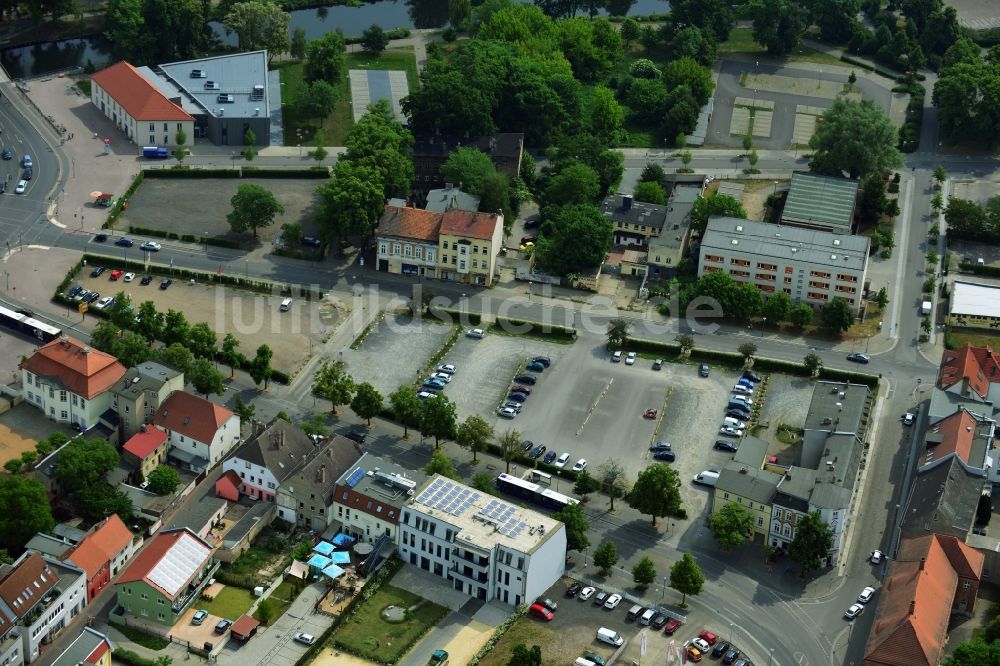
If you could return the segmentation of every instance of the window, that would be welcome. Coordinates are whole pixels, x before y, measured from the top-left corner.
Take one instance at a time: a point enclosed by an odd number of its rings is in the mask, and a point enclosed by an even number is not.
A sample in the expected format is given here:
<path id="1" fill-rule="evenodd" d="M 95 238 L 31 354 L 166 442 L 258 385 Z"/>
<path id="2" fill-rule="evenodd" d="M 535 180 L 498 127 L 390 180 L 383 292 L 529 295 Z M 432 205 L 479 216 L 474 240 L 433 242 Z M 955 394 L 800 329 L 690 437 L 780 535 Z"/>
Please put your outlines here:
<path id="1" fill-rule="evenodd" d="M 729 494 L 730 493 L 726 492 L 724 494 L 724 499 L 727 500 L 729 499 Z"/>
<path id="2" fill-rule="evenodd" d="M 442 263 L 448 264 L 448 256 L 447 254 L 443 254 L 442 257 Z"/>
<path id="3" fill-rule="evenodd" d="M 761 273 L 757 273 L 755 277 L 757 280 L 770 281 L 772 282 L 776 280 L 776 276 L 771 274 Z"/>
<path id="4" fill-rule="evenodd" d="M 857 276 L 853 275 L 841 274 L 837 274 L 837 279 L 842 281 L 853 282 L 857 282 Z"/>
<path id="5" fill-rule="evenodd" d="M 50 387 L 49 388 L 49 397 L 50 399 L 54 399 L 54 388 Z"/>
<path id="6" fill-rule="evenodd" d="M 818 271 L 810 271 L 810 277 L 813 277 L 825 279 L 829 279 L 832 275 L 830 273 Z"/>
<path id="7" fill-rule="evenodd" d="M 426 258 L 428 262 L 434 262 L 435 260 L 435 253 L 433 249 L 428 249 L 427 252 L 427 256 Z"/>
<path id="8" fill-rule="evenodd" d="M 764 521 L 762 517 L 758 517 L 757 521 L 757 525 L 758 527 L 762 527 Z"/>
<path id="9" fill-rule="evenodd" d="M 411 246 L 407 244 L 404 248 L 404 256 L 408 258 L 412 256 L 412 246 Z"/>
<path id="10" fill-rule="evenodd" d="M 442 241 L 442 249 L 446 250 L 449 249 L 448 242 L 446 241 Z"/>
<path id="11" fill-rule="evenodd" d="M 416 247 L 414 251 L 414 255 L 416 259 L 422 259 L 423 253 L 423 248 L 420 247 Z"/>
<path id="12" fill-rule="evenodd" d="M 66 410 L 62 410 L 61 413 L 61 417 L 62 419 L 66 419 L 68 418 L 68 414 Z"/>
<path id="13" fill-rule="evenodd" d="M 465 269 L 466 271 L 466 260 L 463 259 L 459 264 L 459 269 L 464 271 Z"/>
<path id="14" fill-rule="evenodd" d="M 165 603 L 165 602 L 163 598 L 160 598 L 156 600 L 159 605 L 164 605 Z"/>
<path id="15" fill-rule="evenodd" d="M 399 243 L 395 243 L 394 246 L 393 250 L 393 254 L 397 256 L 401 254 L 401 244 Z"/>
<path id="16" fill-rule="evenodd" d="M 155 131 L 155 124 L 153 123 L 149 123 L 149 131 L 151 132 Z"/>
<path id="17" fill-rule="evenodd" d="M 149 143 L 151 144 L 155 144 L 156 142 L 155 136 L 153 135 L 149 135 Z"/>
<path id="18" fill-rule="evenodd" d="M 72 396 L 72 404 L 73 406 L 77 406 L 77 402 L 78 400 L 76 395 L 74 393 Z"/>
<path id="19" fill-rule="evenodd" d="M 724 258 L 720 256 L 714 255 L 705 255 L 704 260 L 709 262 L 722 263 L 724 262 Z"/>
<path id="20" fill-rule="evenodd" d="M 381 242 L 379 246 L 379 254 L 384 255 L 388 253 L 388 244 L 384 242 Z"/>
<path id="21" fill-rule="evenodd" d="M 179 131 L 183 131 L 183 127 L 182 123 L 177 123 L 176 129 Z"/>
<path id="22" fill-rule="evenodd" d="M 777 265 L 765 263 L 757 262 L 757 268 L 759 269 L 773 271 L 777 271 Z"/>
<path id="23" fill-rule="evenodd" d="M 749 267 L 751 263 L 750 260 L 733 258 L 729 260 L 731 265 L 735 265 Z"/>
<path id="24" fill-rule="evenodd" d="M 33 381 L 32 375 L 30 373 L 26 373 L 26 377 L 28 385 L 32 385 Z"/>
<path id="25" fill-rule="evenodd" d="M 148 600 L 148 595 L 145 593 L 140 593 L 140 599 L 144 600 Z"/>
<path id="26" fill-rule="evenodd" d="M 452 256 L 451 259 L 451 264 L 454 265 L 457 263 L 457 258 L 456 256 Z M 463 264 L 464 266 L 464 261 Z"/>
<path id="27" fill-rule="evenodd" d="M 785 273 L 788 274 L 792 274 L 794 271 L 792 266 L 786 266 L 785 269 Z"/>
<path id="28" fill-rule="evenodd" d="M 30 401 L 34 401 L 34 396 L 33 392 L 29 391 L 28 392 L 28 400 Z"/>

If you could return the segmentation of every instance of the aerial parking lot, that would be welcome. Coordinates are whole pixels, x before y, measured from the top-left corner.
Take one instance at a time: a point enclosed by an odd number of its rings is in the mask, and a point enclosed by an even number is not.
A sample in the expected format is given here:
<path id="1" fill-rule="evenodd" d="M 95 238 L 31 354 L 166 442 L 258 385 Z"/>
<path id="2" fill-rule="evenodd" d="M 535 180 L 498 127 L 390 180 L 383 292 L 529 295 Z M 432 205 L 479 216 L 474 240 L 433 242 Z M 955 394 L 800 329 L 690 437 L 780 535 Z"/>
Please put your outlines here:
<path id="1" fill-rule="evenodd" d="M 413 320 L 407 316 L 387 314 L 365 337 L 358 350 L 345 349 L 343 358 L 348 370 L 356 382 L 370 382 L 383 396 L 387 396 L 401 385 L 414 383 L 421 378 L 422 371 L 432 356 L 441 348 L 453 331 L 451 327 L 431 320 Z"/>

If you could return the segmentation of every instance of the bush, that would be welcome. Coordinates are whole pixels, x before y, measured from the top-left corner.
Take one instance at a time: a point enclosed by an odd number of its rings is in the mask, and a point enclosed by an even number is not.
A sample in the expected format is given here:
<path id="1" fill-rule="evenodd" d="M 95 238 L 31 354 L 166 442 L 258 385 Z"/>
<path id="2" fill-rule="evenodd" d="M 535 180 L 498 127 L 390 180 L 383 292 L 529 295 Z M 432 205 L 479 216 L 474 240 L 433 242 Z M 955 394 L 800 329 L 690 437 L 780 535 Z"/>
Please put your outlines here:
<path id="1" fill-rule="evenodd" d="M 148 658 L 126 649 L 115 649 L 112 653 L 113 659 L 134 666 L 158 666 L 160 662 L 156 659 Z"/>
<path id="2" fill-rule="evenodd" d="M 140 171 L 136 176 L 124 195 L 117 201 L 109 213 L 107 218 L 101 228 L 111 228 L 123 210 L 125 202 L 132 197 L 145 178 L 146 171 Z"/>
<path id="3" fill-rule="evenodd" d="M 498 626 L 491 637 L 487 642 L 473 657 L 469 662 L 467 666 L 477 666 L 484 657 L 491 652 L 499 641 L 505 634 L 527 611 L 527 605 L 522 604 L 516 608 L 515 612 L 509 616 L 502 624 Z"/>
<path id="4" fill-rule="evenodd" d="M 234 572 L 229 569 L 221 566 L 217 571 L 214 577 L 219 581 L 225 584 L 251 591 L 256 587 L 266 585 L 266 581 L 261 580 L 251 574 Z"/>
<path id="5" fill-rule="evenodd" d="M 499 328 L 506 333 L 520 334 L 522 335 L 526 334 L 559 338 L 569 340 L 575 339 L 577 331 L 573 328 L 569 328 L 546 323 L 500 317 L 497 317 L 493 327 Z"/>

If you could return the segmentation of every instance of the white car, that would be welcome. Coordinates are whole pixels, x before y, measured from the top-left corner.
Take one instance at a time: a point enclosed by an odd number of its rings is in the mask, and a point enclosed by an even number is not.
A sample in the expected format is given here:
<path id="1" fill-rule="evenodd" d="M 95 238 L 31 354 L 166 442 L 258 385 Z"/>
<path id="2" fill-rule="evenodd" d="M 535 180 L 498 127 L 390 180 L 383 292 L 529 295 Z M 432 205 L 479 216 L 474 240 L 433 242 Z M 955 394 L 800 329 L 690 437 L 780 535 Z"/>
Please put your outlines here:
<path id="1" fill-rule="evenodd" d="M 126 272 L 123 277 L 123 281 L 127 283 L 132 282 L 135 278 L 135 273 L 131 272 Z"/>
<path id="2" fill-rule="evenodd" d="M 847 619 L 852 620 L 862 614 L 864 610 L 865 606 L 855 603 L 850 606 L 844 614 L 844 617 Z"/>
<path id="3" fill-rule="evenodd" d="M 498 416 L 502 418 L 510 419 L 514 419 L 517 415 L 519 413 L 512 408 L 508 407 L 502 407 L 498 412 Z"/>
<path id="4" fill-rule="evenodd" d="M 621 362 L 622 358 L 622 352 L 620 351 L 615 351 L 612 356 L 611 360 L 613 363 L 617 363 Z"/>
<path id="5" fill-rule="evenodd" d="M 880 564 L 884 556 L 880 550 L 873 550 L 870 556 L 870 562 L 873 564 Z"/>
<path id="6" fill-rule="evenodd" d="M 97 309 L 102 310 L 108 307 L 113 301 L 115 297 L 109 296 L 105 296 L 100 299 L 94 304 L 94 308 Z"/>
<path id="7" fill-rule="evenodd" d="M 605 602 L 604 607 L 607 609 L 613 609 L 617 607 L 620 603 L 622 599 L 622 596 L 618 594 L 611 594 Z"/>
<path id="8" fill-rule="evenodd" d="M 315 642 L 315 637 L 307 633 L 299 632 L 295 634 L 293 639 L 297 642 L 307 645 L 313 645 Z"/>
<path id="9" fill-rule="evenodd" d="M 738 394 L 731 396 L 730 401 L 740 402 L 748 406 L 752 406 L 754 402 L 752 398 L 743 395 Z"/>
<path id="10" fill-rule="evenodd" d="M 471 329 L 466 331 L 465 336 L 472 338 L 481 339 L 485 337 L 485 330 L 476 328 L 478 329 Z"/>
<path id="11" fill-rule="evenodd" d="M 875 592 L 875 588 L 869 586 L 864 588 L 864 589 L 858 598 L 858 602 L 866 604 L 870 601 Z"/>
<path id="12" fill-rule="evenodd" d="M 633 365 L 636 360 L 636 352 L 628 352 L 628 353 L 625 359 L 625 365 Z"/>
<path id="13" fill-rule="evenodd" d="M 446 383 L 450 383 L 452 376 L 449 374 L 442 372 L 435 372 L 430 377 L 440 379 Z"/>
<path id="14" fill-rule="evenodd" d="M 594 587 L 587 586 L 582 589 L 578 595 L 578 599 L 585 601 L 590 599 L 596 591 Z"/>
<path id="15" fill-rule="evenodd" d="M 421 400 L 429 398 L 436 398 L 437 396 L 435 393 L 427 391 L 421 391 L 417 393 L 417 398 Z"/>
<path id="16" fill-rule="evenodd" d="M 15 194 L 22 194 L 26 191 L 27 181 L 22 179 L 17 182 L 15 189 Z"/>
<path id="17" fill-rule="evenodd" d="M 586 459 L 579 459 L 575 464 L 572 469 L 572 471 L 577 472 L 581 472 L 586 468 L 588 464 Z"/>
<path id="18" fill-rule="evenodd" d="M 455 365 L 449 364 L 442 364 L 437 367 L 437 372 L 446 374 L 451 375 L 458 371 Z"/>
<path id="19" fill-rule="evenodd" d="M 753 396 L 753 389 L 741 384 L 738 384 L 733 387 L 732 392 L 737 394 L 744 395 Z"/>
<path id="20" fill-rule="evenodd" d="M 725 426 L 721 428 L 718 433 L 725 436 L 738 438 L 743 436 L 745 430 L 734 428 L 729 426 Z"/>
<path id="21" fill-rule="evenodd" d="M 915 418 L 915 414 L 909 412 L 904 415 L 903 420 L 904 425 L 909 426 L 913 425 Z"/>
<path id="22" fill-rule="evenodd" d="M 706 654 L 710 653 L 712 649 L 710 645 L 704 639 L 700 638 L 696 638 L 691 641 L 691 645 L 698 649 L 702 654 Z"/>
<path id="23" fill-rule="evenodd" d="M 139 248 L 145 251 L 160 251 L 162 247 L 161 243 L 151 241 L 147 241 L 142 244 Z"/>
<path id="24" fill-rule="evenodd" d="M 553 465 L 558 468 L 563 468 L 567 464 L 570 457 L 570 452 L 563 452 L 557 459 Z"/>

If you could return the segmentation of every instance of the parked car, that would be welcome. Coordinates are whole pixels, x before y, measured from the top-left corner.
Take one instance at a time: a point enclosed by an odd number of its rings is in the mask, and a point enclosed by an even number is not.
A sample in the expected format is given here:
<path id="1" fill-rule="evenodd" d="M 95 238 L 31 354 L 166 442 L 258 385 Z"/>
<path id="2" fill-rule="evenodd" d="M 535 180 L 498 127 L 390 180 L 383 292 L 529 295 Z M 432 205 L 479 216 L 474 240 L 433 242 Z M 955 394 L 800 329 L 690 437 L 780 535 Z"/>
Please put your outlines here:
<path id="1" fill-rule="evenodd" d="M 17 182 L 15 189 L 15 194 L 22 194 L 25 192 L 27 185 L 27 181 L 22 179 Z"/>
<path id="2" fill-rule="evenodd" d="M 915 414 L 910 412 L 909 412 L 904 415 L 903 420 L 903 424 L 907 426 L 913 425 L 915 418 Z"/>
<path id="3" fill-rule="evenodd" d="M 742 377 L 749 379 L 756 384 L 757 383 L 761 383 L 762 379 L 759 375 L 754 372 L 750 370 L 744 370 Z"/>
<path id="4" fill-rule="evenodd" d="M 727 440 L 720 440 L 715 441 L 713 448 L 717 450 L 729 452 L 734 452 L 734 453 L 738 451 L 738 445 L 734 442 Z"/>
<path id="5" fill-rule="evenodd" d="M 438 372 L 434 372 L 431 376 L 432 378 L 441 380 L 446 384 L 451 382 L 452 376 L 446 373 Z"/>
<path id="6" fill-rule="evenodd" d="M 151 275 L 145 275 L 141 278 L 140 283 L 141 285 L 145 286 L 150 284 L 153 278 Z"/>
<path id="7" fill-rule="evenodd" d="M 644 411 L 643 417 L 649 419 L 656 419 L 658 412 L 658 410 L 650 408 Z"/>
<path id="8" fill-rule="evenodd" d="M 511 388 L 511 392 L 515 392 L 522 393 L 526 395 L 531 395 L 532 389 L 526 386 L 520 385 L 515 385 Z"/>
<path id="9" fill-rule="evenodd" d="M 709 377 L 710 371 L 709 365 L 706 363 L 702 363 L 699 367 L 699 375 L 702 377 Z"/>
<path id="10" fill-rule="evenodd" d="M 535 446 L 532 440 L 523 440 L 521 444 L 522 451 L 529 451 Z"/>
<path id="11" fill-rule="evenodd" d="M 156 252 L 161 251 L 162 247 L 160 243 L 152 241 L 148 241 L 143 243 L 139 248 L 145 251 Z"/>
<path id="12" fill-rule="evenodd" d="M 232 624 L 230 620 L 225 619 L 221 619 L 216 625 L 214 630 L 216 634 L 223 634 L 229 629 Z"/>
<path id="13" fill-rule="evenodd" d="M 208 616 L 208 612 L 202 609 L 197 611 L 192 617 L 191 623 L 196 626 L 200 626 Z"/>
<path id="14" fill-rule="evenodd" d="M 588 463 L 586 459 L 579 459 L 575 464 L 572 469 L 572 471 L 577 472 L 582 472 L 587 467 Z"/>
<path id="15" fill-rule="evenodd" d="M 537 381 L 537 377 L 531 375 L 525 374 L 514 376 L 514 381 L 519 384 L 530 385 L 535 385 Z"/>
<path id="16" fill-rule="evenodd" d="M 115 241 L 116 246 L 124 247 L 128 248 L 134 246 L 134 241 L 127 236 L 123 236 Z"/>
<path id="17" fill-rule="evenodd" d="M 655 359 L 652 368 L 654 371 L 658 371 L 662 369 L 663 362 L 662 359 Z"/>
<path id="18" fill-rule="evenodd" d="M 593 605 L 600 606 L 604 606 L 606 602 L 610 597 L 610 593 L 603 591 L 598 591 L 594 597 Z"/>
<path id="19" fill-rule="evenodd" d="M 123 277 L 123 281 L 127 283 L 132 282 L 135 278 L 136 277 L 134 272 L 126 272 Z"/>
<path id="20" fill-rule="evenodd" d="M 117 281 L 123 275 L 123 271 L 119 269 L 115 269 L 111 271 L 111 272 L 109 277 L 111 281 Z"/>
<path id="21" fill-rule="evenodd" d="M 613 363 L 617 363 L 621 362 L 622 358 L 622 352 L 620 351 L 615 351 L 612 355 L 611 360 Z"/>
<path id="22" fill-rule="evenodd" d="M 422 390 L 435 392 L 443 390 L 444 386 L 440 383 L 425 380 L 421 385 Z"/>
<path id="23" fill-rule="evenodd" d="M 305 645 L 313 645 L 316 640 L 314 636 L 310 634 L 302 632 L 298 632 L 294 635 L 293 640 Z"/>
<path id="24" fill-rule="evenodd" d="M 347 438 L 360 444 L 364 444 L 368 435 L 368 432 L 364 430 L 356 429 L 348 432 L 346 435 Z"/>
<path id="25" fill-rule="evenodd" d="M 567 588 L 566 592 L 566 596 L 571 598 L 577 596 L 577 594 L 581 592 L 583 588 L 582 584 L 578 582 L 574 582 Z"/>
<path id="26" fill-rule="evenodd" d="M 883 553 L 879 550 L 874 550 L 871 554 L 869 559 L 872 564 L 880 564 L 883 559 Z"/>
<path id="27" fill-rule="evenodd" d="M 536 356 L 532 358 L 532 362 L 537 362 L 543 364 L 547 368 L 551 366 L 551 361 L 550 357 L 544 356 Z"/>
<path id="28" fill-rule="evenodd" d="M 419 391 L 417 394 L 417 398 L 420 400 L 431 398 L 436 398 L 437 396 L 435 393 L 427 391 Z"/>
<path id="29" fill-rule="evenodd" d="M 711 656 L 718 658 L 722 656 L 730 647 L 729 643 L 725 641 L 719 641 L 713 648 L 711 652 Z"/>
<path id="30" fill-rule="evenodd" d="M 687 648 L 687 660 L 691 662 L 697 663 L 703 661 L 703 654 L 696 646 L 692 645 Z"/>
<path id="31" fill-rule="evenodd" d="M 853 353 L 847 356 L 847 360 L 852 362 L 864 364 L 868 364 L 870 361 L 870 356 L 866 354 L 860 353 Z"/>
<path id="32" fill-rule="evenodd" d="M 634 365 L 636 358 L 636 352 L 628 352 L 628 353 L 625 359 L 625 365 Z"/>
<path id="33" fill-rule="evenodd" d="M 517 392 L 512 392 L 507 395 L 507 400 L 522 403 L 527 400 L 527 395 Z"/>
<path id="34" fill-rule="evenodd" d="M 674 452 L 669 450 L 665 450 L 661 451 L 658 451 L 653 454 L 653 459 L 660 461 L 673 462 L 676 460 L 676 456 Z"/>
<path id="35" fill-rule="evenodd" d="M 11 160 L 12 158 L 12 151 L 8 148 L 4 148 L 2 154 L 2 159 L 5 160 Z"/>
<path id="36" fill-rule="evenodd" d="M 739 419 L 744 421 L 749 420 L 751 414 L 748 410 L 741 408 L 734 407 L 727 409 L 725 416 Z"/>
<path id="37" fill-rule="evenodd" d="M 544 445 L 537 445 L 529 454 L 529 458 L 535 459 L 539 458 L 546 451 L 547 447 Z"/>
<path id="38" fill-rule="evenodd" d="M 512 401 L 507 401 L 500 407 L 505 408 L 509 408 L 513 409 L 516 413 L 520 413 L 523 406 L 523 404 Z"/>
<path id="39" fill-rule="evenodd" d="M 718 641 L 718 636 L 711 632 L 707 630 L 701 630 L 698 635 L 698 639 L 703 641 L 709 645 L 713 645 Z"/>
<path id="40" fill-rule="evenodd" d="M 101 233 L 94 236 L 93 241 L 96 242 L 101 243 L 105 242 L 109 239 L 108 238 L 107 234 Z"/>
<path id="41" fill-rule="evenodd" d="M 168 278 L 165 278 L 160 281 L 159 289 L 164 290 L 166 290 L 172 283 L 172 279 Z"/>
<path id="42" fill-rule="evenodd" d="M 615 609 L 620 603 L 622 599 L 621 595 L 617 594 L 611 594 L 604 603 L 604 607 L 609 610 Z"/>
<path id="43" fill-rule="evenodd" d="M 735 394 L 730 396 L 730 403 L 734 402 L 746 405 L 748 408 L 754 404 L 754 400 L 752 398 L 742 395 Z"/>
<path id="44" fill-rule="evenodd" d="M 451 375 L 456 374 L 457 370 L 456 366 L 449 364 L 442 364 L 437 367 L 437 372 L 446 374 Z"/>
<path id="45" fill-rule="evenodd" d="M 302 244 L 312 247 L 319 247 L 322 245 L 322 241 L 318 238 L 310 236 L 302 236 Z"/>
<path id="46" fill-rule="evenodd" d="M 102 310 L 113 306 L 115 298 L 111 296 L 106 296 L 97 301 L 97 302 L 94 306 L 95 309 Z"/>
<path id="47" fill-rule="evenodd" d="M 665 451 L 672 450 L 672 446 L 669 442 L 663 441 L 658 441 L 650 444 L 649 450 L 653 452 L 661 451 Z"/>
<path id="48" fill-rule="evenodd" d="M 875 592 L 875 588 L 870 586 L 866 586 L 861 593 L 858 598 L 858 602 L 866 604 L 870 601 Z"/>
<path id="49" fill-rule="evenodd" d="M 485 330 L 476 328 L 465 331 L 465 336 L 471 338 L 481 339 L 485 337 Z"/>
<path id="50" fill-rule="evenodd" d="M 744 432 L 743 430 L 734 428 L 730 426 L 725 426 L 719 429 L 719 434 L 729 437 L 734 437 L 739 438 L 743 436 Z"/>
<path id="51" fill-rule="evenodd" d="M 679 620 L 674 618 L 669 618 L 666 623 L 664 629 L 664 633 L 668 635 L 673 635 L 677 629 L 681 627 L 683 623 Z"/>
<path id="52" fill-rule="evenodd" d="M 554 613 L 550 610 L 540 604 L 536 603 L 530 606 L 528 613 L 530 616 L 547 621 L 551 621 L 554 617 Z"/>
<path id="53" fill-rule="evenodd" d="M 722 657 L 722 663 L 727 665 L 731 665 L 740 655 L 740 651 L 736 648 L 734 646 L 730 646 L 725 652 Z"/>
<path id="54" fill-rule="evenodd" d="M 570 452 L 564 452 L 560 454 L 554 464 L 555 467 L 560 468 L 564 468 L 570 458 Z"/>
<path id="55" fill-rule="evenodd" d="M 859 615 L 863 613 L 865 606 L 858 603 L 854 603 L 845 611 L 844 615 L 845 619 L 852 620 L 859 616 Z"/>
<path id="56" fill-rule="evenodd" d="M 594 587 L 587 586 L 580 591 L 578 595 L 578 599 L 582 601 L 586 601 L 592 597 L 596 591 Z"/>
<path id="57" fill-rule="evenodd" d="M 669 618 L 665 614 L 661 613 L 656 613 L 650 622 L 650 626 L 657 630 L 661 630 Z"/>
<path id="58" fill-rule="evenodd" d="M 64 294 L 65 298 L 71 299 L 75 298 L 79 294 L 81 294 L 84 290 L 82 286 L 77 284 L 70 287 Z"/>
<path id="59" fill-rule="evenodd" d="M 593 652 L 589 651 L 584 653 L 583 657 L 584 659 L 593 663 L 597 666 L 607 666 L 607 660 L 603 657 Z"/>
<path id="60" fill-rule="evenodd" d="M 526 370 L 533 372 L 544 372 L 546 366 L 539 362 L 533 361 L 526 366 Z"/>
<path id="61" fill-rule="evenodd" d="M 552 450 L 546 453 L 542 461 L 547 464 L 552 464 L 555 459 L 557 455 L 556 451 Z"/>
<path id="62" fill-rule="evenodd" d="M 753 394 L 753 389 L 743 384 L 736 384 L 731 390 L 734 394 L 752 396 Z"/>
<path id="63" fill-rule="evenodd" d="M 497 415 L 502 418 L 509 419 L 513 419 L 517 417 L 518 412 L 510 407 L 503 407 L 498 411 Z"/>
<path id="64" fill-rule="evenodd" d="M 535 603 L 543 606 L 551 611 L 556 611 L 558 607 L 558 603 L 549 598 L 538 597 L 535 601 Z"/>

